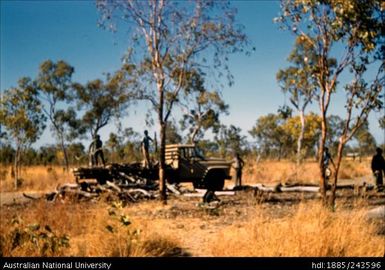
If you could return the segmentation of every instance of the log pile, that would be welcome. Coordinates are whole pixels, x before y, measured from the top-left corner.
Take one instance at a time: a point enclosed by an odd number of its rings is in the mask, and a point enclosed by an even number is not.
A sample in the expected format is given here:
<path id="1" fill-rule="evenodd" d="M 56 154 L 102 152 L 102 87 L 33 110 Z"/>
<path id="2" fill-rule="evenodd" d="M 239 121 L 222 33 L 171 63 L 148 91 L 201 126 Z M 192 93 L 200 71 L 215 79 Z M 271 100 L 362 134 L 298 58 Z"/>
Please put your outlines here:
<path id="1" fill-rule="evenodd" d="M 101 184 L 97 181 L 91 180 L 78 181 L 77 183 L 68 183 L 58 186 L 55 191 L 47 193 L 39 197 L 34 196 L 23 193 L 23 196 L 32 200 L 44 199 L 48 201 L 53 202 L 60 199 L 71 198 L 81 201 L 93 200 L 97 200 L 106 194 L 106 197 L 114 197 L 126 202 L 137 202 L 137 201 L 154 199 L 159 197 L 159 192 L 158 183 L 146 180 L 144 184 L 143 179 L 139 179 L 136 183 L 132 182 L 119 183 L 111 181 L 105 181 L 105 184 Z M 167 184 L 167 190 L 169 194 L 180 195 L 185 192 L 176 185 Z"/>

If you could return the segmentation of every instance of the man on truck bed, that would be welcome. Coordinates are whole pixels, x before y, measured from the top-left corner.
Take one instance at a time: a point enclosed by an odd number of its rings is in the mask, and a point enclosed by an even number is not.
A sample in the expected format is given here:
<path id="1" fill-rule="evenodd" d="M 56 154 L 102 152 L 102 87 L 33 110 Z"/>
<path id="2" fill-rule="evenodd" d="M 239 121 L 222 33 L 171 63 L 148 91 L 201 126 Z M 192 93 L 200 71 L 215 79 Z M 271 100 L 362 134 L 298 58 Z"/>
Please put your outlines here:
<path id="1" fill-rule="evenodd" d="M 90 165 L 92 166 L 96 165 L 97 167 L 99 163 L 98 160 L 100 156 L 103 165 L 105 168 L 105 163 L 104 156 L 102 148 L 102 142 L 99 135 L 95 135 L 94 139 L 90 145 L 89 149 Z"/>
<path id="2" fill-rule="evenodd" d="M 148 137 L 148 132 L 146 129 L 144 132 L 144 137 L 141 143 L 141 148 L 144 160 L 143 159 L 143 164 L 145 168 L 149 168 L 150 166 L 149 149 L 150 140 L 152 143 L 153 139 L 149 136 Z"/>

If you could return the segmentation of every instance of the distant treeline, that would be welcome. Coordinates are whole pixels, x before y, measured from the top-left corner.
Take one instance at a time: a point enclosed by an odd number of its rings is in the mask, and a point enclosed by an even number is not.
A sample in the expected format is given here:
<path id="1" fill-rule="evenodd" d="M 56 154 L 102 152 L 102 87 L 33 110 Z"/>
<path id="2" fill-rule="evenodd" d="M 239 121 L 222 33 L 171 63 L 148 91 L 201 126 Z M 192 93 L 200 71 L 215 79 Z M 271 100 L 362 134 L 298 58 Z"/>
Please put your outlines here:
<path id="1" fill-rule="evenodd" d="M 218 156 L 231 159 L 234 151 L 240 152 L 247 160 L 272 160 L 289 159 L 296 160 L 296 139 L 300 129 L 299 116 L 279 113 L 265 115 L 258 118 L 255 125 L 249 132 L 254 141 L 249 142 L 245 136 L 241 135 L 241 129 L 234 126 L 221 126 L 211 140 L 201 140 L 197 142 L 207 157 Z M 118 134 L 110 133 L 109 138 L 103 143 L 103 149 L 107 162 L 114 163 L 124 163 L 137 162 L 141 160 L 140 144 L 141 138 L 140 133 L 128 128 Z M 35 148 L 29 147 L 25 149 L 21 162 L 25 165 L 42 165 L 47 166 L 52 165 L 65 166 L 64 158 L 61 146 L 56 143 Z M 317 147 L 320 136 L 320 119 L 313 112 L 305 116 L 308 124 L 305 133 L 302 154 L 304 159 L 317 159 Z M 362 157 L 373 155 L 377 145 L 375 139 L 369 131 L 367 122 L 356 134 L 354 146 L 348 144 L 344 150 L 344 155 L 354 154 Z M 88 146 L 80 142 L 66 144 L 68 162 L 73 166 L 88 165 Z M 339 133 L 342 120 L 337 116 L 331 115 L 329 119 L 329 137 L 327 145 L 333 155 L 337 152 Z M 9 144 L 2 144 L 0 148 L 0 163 L 4 165 L 11 165 L 14 161 L 16 150 Z M 170 124 L 167 136 L 167 143 L 185 143 L 189 140 L 183 137 L 178 126 Z M 152 158 L 156 158 L 158 148 L 156 134 L 152 135 L 154 142 L 151 146 Z"/>

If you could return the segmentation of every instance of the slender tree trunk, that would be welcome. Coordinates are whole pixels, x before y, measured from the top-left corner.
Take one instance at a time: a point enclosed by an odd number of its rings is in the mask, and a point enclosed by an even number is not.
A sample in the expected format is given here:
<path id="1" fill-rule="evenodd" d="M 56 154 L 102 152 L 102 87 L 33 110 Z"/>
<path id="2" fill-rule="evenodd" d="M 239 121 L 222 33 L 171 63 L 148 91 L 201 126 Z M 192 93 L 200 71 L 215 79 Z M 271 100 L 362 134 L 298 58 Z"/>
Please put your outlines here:
<path id="1" fill-rule="evenodd" d="M 64 136 L 60 135 L 60 140 L 61 148 L 63 152 L 65 165 L 66 171 L 67 173 L 69 170 L 69 164 L 67 151 L 65 146 L 63 137 Z"/>
<path id="2" fill-rule="evenodd" d="M 19 146 L 16 146 L 16 150 L 14 160 L 14 189 L 17 190 L 18 186 L 19 171 L 18 168 L 19 153 L 20 149 L 19 151 Z"/>
<path id="3" fill-rule="evenodd" d="M 163 118 L 164 102 L 164 98 L 163 81 L 161 80 L 156 83 L 158 84 L 157 85 L 159 94 L 159 96 L 158 119 L 160 128 L 160 140 L 159 163 L 159 178 L 160 198 L 163 203 L 163 204 L 167 204 L 167 200 L 165 172 L 165 157 L 166 135 L 166 124 Z"/>
<path id="4" fill-rule="evenodd" d="M 304 111 L 302 110 L 301 109 L 300 114 L 301 128 L 299 136 L 297 142 L 297 166 L 299 167 L 300 164 L 302 160 L 301 153 L 302 143 L 304 138 L 305 128 L 305 120 Z"/>
<path id="5" fill-rule="evenodd" d="M 198 125 L 197 127 L 195 127 L 191 135 L 190 139 L 190 143 L 194 143 L 193 144 L 195 143 L 195 138 L 197 135 L 200 128 Z"/>
<path id="6" fill-rule="evenodd" d="M 320 179 L 320 189 L 322 197 L 323 203 L 323 205 L 327 206 L 327 188 L 325 176 L 323 162 L 324 164 L 323 155 L 325 146 L 327 131 L 327 127 L 325 111 L 323 109 L 322 113 L 321 130 L 321 139 L 319 147 L 318 158 L 319 165 Z"/>
<path id="7" fill-rule="evenodd" d="M 342 155 L 345 144 L 345 142 L 342 138 L 342 140 L 340 140 L 338 147 L 337 159 L 335 165 L 336 166 L 335 170 L 335 174 L 334 174 L 332 186 L 330 199 L 329 202 L 329 207 L 331 207 L 331 209 L 334 209 L 336 196 L 336 192 L 338 177 L 340 167 L 342 159 Z"/>
<path id="8" fill-rule="evenodd" d="M 282 150 L 282 144 L 279 145 L 278 154 L 278 161 L 282 160 L 281 159 L 282 152 L 281 154 Z"/>
<path id="9" fill-rule="evenodd" d="M 297 150 L 296 170 L 295 175 L 296 173 L 296 181 L 298 181 L 298 174 L 300 166 L 302 159 L 301 154 L 302 142 L 304 137 L 305 127 L 305 123 L 304 110 L 299 110 L 300 114 L 301 128 L 299 136 L 297 140 Z"/>

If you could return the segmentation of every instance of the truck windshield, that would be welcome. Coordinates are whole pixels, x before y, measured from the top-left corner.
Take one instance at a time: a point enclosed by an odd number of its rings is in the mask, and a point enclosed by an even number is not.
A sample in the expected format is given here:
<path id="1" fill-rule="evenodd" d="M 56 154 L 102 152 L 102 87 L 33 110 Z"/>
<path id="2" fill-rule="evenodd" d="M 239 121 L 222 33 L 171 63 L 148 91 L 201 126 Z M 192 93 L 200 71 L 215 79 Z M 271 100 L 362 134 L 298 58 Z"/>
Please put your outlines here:
<path id="1" fill-rule="evenodd" d="M 189 148 L 180 149 L 182 150 L 181 153 L 182 156 L 187 159 L 195 158 L 204 159 L 204 156 L 202 152 L 199 148 L 193 147 Z"/>
<path id="2" fill-rule="evenodd" d="M 200 149 L 196 147 L 195 149 L 194 147 L 195 152 L 194 150 L 195 154 L 195 157 L 197 157 L 201 159 L 205 159 L 204 156 L 203 151 Z"/>

